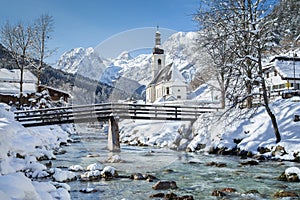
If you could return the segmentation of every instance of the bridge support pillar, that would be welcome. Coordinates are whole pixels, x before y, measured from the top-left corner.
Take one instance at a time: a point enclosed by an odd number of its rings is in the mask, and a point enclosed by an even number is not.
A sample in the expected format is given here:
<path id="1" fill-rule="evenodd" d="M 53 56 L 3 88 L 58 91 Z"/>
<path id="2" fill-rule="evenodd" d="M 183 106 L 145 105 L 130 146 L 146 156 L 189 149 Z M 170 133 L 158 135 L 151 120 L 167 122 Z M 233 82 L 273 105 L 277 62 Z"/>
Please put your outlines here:
<path id="1" fill-rule="evenodd" d="M 120 150 L 119 132 L 118 122 L 114 117 L 110 117 L 108 123 L 109 123 L 108 138 L 108 150 L 114 152 L 119 152 Z"/>

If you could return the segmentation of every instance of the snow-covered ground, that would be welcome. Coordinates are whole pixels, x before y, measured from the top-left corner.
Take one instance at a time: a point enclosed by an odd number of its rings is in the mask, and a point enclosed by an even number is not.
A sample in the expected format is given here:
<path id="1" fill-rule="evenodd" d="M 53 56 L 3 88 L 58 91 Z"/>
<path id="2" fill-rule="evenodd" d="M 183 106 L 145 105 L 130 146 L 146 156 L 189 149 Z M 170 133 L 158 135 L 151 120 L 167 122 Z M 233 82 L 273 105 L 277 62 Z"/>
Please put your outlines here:
<path id="1" fill-rule="evenodd" d="M 50 159 L 55 158 L 53 151 L 54 149 L 58 149 L 61 143 L 67 143 L 69 133 L 72 133 L 72 128 L 66 125 L 62 126 L 34 127 L 36 128 L 25 128 L 19 123 L 15 121 L 13 113 L 9 111 L 10 107 L 4 104 L 0 104 L 0 200 L 13 199 L 70 199 L 69 188 L 66 184 L 54 182 L 41 182 L 31 180 L 28 176 L 35 178 L 40 178 L 48 175 L 45 170 L 46 166 L 38 162 L 37 159 L 46 158 Z"/>
<path id="2" fill-rule="evenodd" d="M 223 147 L 234 148 L 236 145 L 233 140 L 238 139 L 242 141 L 236 146 L 242 149 L 256 153 L 258 147 L 266 147 L 271 148 L 277 145 L 283 146 L 289 153 L 298 152 L 300 148 L 300 137 L 299 133 L 300 127 L 300 122 L 293 122 L 295 114 L 300 114 L 300 103 L 293 98 L 291 99 L 284 99 L 278 98 L 275 102 L 271 104 L 271 107 L 276 116 L 277 121 L 282 139 L 280 143 L 276 144 L 275 141 L 275 137 L 271 121 L 264 107 L 259 107 L 253 117 L 250 118 L 250 114 L 253 114 L 253 112 L 240 116 L 240 112 L 234 111 L 231 115 L 231 117 L 224 117 L 220 119 L 212 116 L 208 119 L 210 120 L 205 132 L 202 127 L 201 118 L 194 124 L 195 134 L 196 135 L 189 147 L 195 147 L 198 143 L 205 143 L 207 139 L 213 147 Z"/>
<path id="3" fill-rule="evenodd" d="M 276 140 L 270 118 L 263 107 L 259 107 L 254 115 L 250 118 L 251 111 L 247 114 L 241 115 L 240 111 L 235 111 L 229 116 L 220 118 L 223 111 L 212 113 L 203 114 L 193 125 L 190 129 L 189 124 L 185 122 L 151 121 L 127 120 L 121 121 L 120 125 L 121 129 L 121 133 L 120 137 L 123 142 L 133 145 L 148 145 L 152 146 L 165 147 L 182 150 L 188 149 L 194 151 L 202 145 L 202 151 L 209 151 L 210 147 L 219 148 L 225 147 L 229 149 L 238 148 L 241 150 L 250 151 L 255 154 L 258 154 L 258 147 L 262 147 L 267 148 L 274 152 L 277 146 L 283 147 L 286 152 L 281 155 L 276 154 L 275 157 L 280 159 L 291 160 L 295 159 L 300 152 L 300 137 L 299 133 L 300 127 L 300 122 L 294 122 L 294 114 L 300 114 L 300 103 L 294 99 L 284 99 L 278 98 L 271 106 L 272 109 L 276 116 L 282 139 L 280 143 L 276 144 Z M 265 156 L 271 156 L 271 151 Z M 237 144 L 235 143 L 240 140 L 242 141 Z"/>
<path id="4" fill-rule="evenodd" d="M 294 160 L 297 156 L 299 159 L 300 139 L 299 131 L 300 129 L 300 122 L 294 122 L 294 114 L 300 114 L 300 104 L 297 98 L 287 99 L 278 98 L 271 106 L 277 118 L 278 124 L 282 139 L 280 143 L 276 144 L 272 126 L 270 119 L 263 107 L 259 107 L 251 119 L 246 113 L 242 118 L 236 110 L 230 116 L 219 118 L 223 111 L 212 113 L 203 114 L 191 127 L 189 122 L 152 121 L 134 120 L 121 120 L 119 124 L 121 132 L 120 135 L 121 140 L 132 145 L 145 145 L 170 148 L 178 150 L 185 150 L 188 148 L 193 151 L 200 146 L 202 147 L 201 151 L 207 151 L 212 147 L 221 147 L 234 148 L 236 146 L 242 150 L 250 151 L 254 153 L 258 153 L 257 147 L 264 147 L 272 150 L 264 155 L 287 160 Z M 0 103 L 0 199 L 70 199 L 68 191 L 70 189 L 67 184 L 57 182 L 67 179 L 72 179 L 75 175 L 67 170 L 66 174 L 58 169 L 53 169 L 54 173 L 53 177 L 56 182 L 39 182 L 39 177 L 47 176 L 46 166 L 37 161 L 38 158 L 54 158 L 53 149 L 59 148 L 60 144 L 67 142 L 69 133 L 73 131 L 70 126 L 53 126 L 29 128 L 25 128 L 19 123 L 15 121 L 9 106 Z M 271 154 L 279 146 L 284 148 L 283 153 Z M 240 143 L 236 144 L 233 139 L 240 140 Z"/>

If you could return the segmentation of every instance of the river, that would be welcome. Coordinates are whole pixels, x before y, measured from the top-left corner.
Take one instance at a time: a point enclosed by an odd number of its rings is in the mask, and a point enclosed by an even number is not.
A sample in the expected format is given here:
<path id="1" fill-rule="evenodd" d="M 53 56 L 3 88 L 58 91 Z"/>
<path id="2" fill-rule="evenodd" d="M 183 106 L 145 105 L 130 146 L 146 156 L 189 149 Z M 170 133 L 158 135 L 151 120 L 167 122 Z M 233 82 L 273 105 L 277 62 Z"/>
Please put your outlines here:
<path id="1" fill-rule="evenodd" d="M 167 193 L 172 192 L 178 195 L 193 195 L 194 199 L 218 199 L 210 194 L 215 190 L 220 190 L 223 188 L 233 188 L 238 191 L 231 194 L 230 199 L 273 199 L 274 193 L 280 190 L 291 190 L 300 192 L 300 183 L 290 183 L 278 181 L 277 178 L 286 168 L 293 166 L 299 167 L 299 163 L 266 161 L 254 166 L 244 166 L 240 164 L 246 160 L 231 156 L 223 156 L 209 155 L 201 153 L 190 153 L 173 151 L 168 149 L 161 149 L 150 147 L 141 147 L 121 145 L 121 153 L 112 153 L 106 150 L 107 138 L 105 134 L 98 131 L 88 129 L 76 135 L 72 135 L 72 139 L 80 141 L 64 147 L 66 154 L 57 155 L 57 159 L 53 161 L 53 167 L 59 167 L 66 168 L 72 165 L 78 164 L 85 168 L 90 164 L 102 162 L 104 166 L 112 166 L 116 168 L 119 175 L 123 175 L 128 176 L 133 173 L 149 173 L 161 180 L 169 180 L 176 181 L 178 189 L 166 191 L 158 191 L 151 189 L 156 181 L 150 182 L 143 180 L 133 180 L 126 178 L 118 178 L 108 181 L 103 180 L 86 182 L 80 181 L 73 181 L 68 183 L 71 187 L 71 199 L 114 199 L 118 200 L 122 199 L 126 200 L 149 199 L 150 195 L 161 192 Z M 106 160 L 113 155 L 119 155 L 124 162 L 118 163 L 105 163 Z M 79 191 L 84 188 L 93 188 L 97 192 L 89 193 L 83 193 Z M 206 165 L 211 162 L 226 164 L 226 166 L 220 167 Z M 260 194 L 245 194 L 251 190 L 256 190 Z"/>

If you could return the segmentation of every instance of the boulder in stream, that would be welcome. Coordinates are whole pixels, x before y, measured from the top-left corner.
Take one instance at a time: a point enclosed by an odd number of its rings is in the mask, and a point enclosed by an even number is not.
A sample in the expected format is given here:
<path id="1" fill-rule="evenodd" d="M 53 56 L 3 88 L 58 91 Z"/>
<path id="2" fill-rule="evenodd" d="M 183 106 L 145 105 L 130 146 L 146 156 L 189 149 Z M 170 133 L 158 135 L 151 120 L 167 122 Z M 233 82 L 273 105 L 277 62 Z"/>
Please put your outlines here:
<path id="1" fill-rule="evenodd" d="M 206 163 L 206 166 L 210 166 L 221 167 L 225 167 L 228 165 L 225 163 L 218 163 L 213 161 L 211 162 Z"/>
<path id="2" fill-rule="evenodd" d="M 274 147 L 271 152 L 272 156 L 282 156 L 286 154 L 287 154 L 287 153 L 284 147 L 279 145 L 275 147 Z"/>
<path id="3" fill-rule="evenodd" d="M 158 193 L 151 195 L 150 194 L 150 198 L 162 198 L 170 200 L 194 200 L 193 196 L 191 195 L 189 195 L 179 196 L 174 193 L 170 192 L 172 193 L 163 194 L 165 193 Z"/>
<path id="4" fill-rule="evenodd" d="M 241 162 L 241 165 L 250 165 L 251 166 L 260 164 L 259 163 L 259 162 L 255 160 L 247 160 L 249 161 Z"/>
<path id="5" fill-rule="evenodd" d="M 91 165 L 87 166 L 87 170 L 90 171 L 99 170 L 99 171 L 103 170 L 103 166 L 102 165 L 98 163 L 93 163 L 95 164 L 89 164 Z"/>
<path id="6" fill-rule="evenodd" d="M 104 162 L 111 163 L 124 163 L 125 161 L 121 159 L 122 158 L 118 155 L 114 155 L 110 157 Z"/>
<path id="7" fill-rule="evenodd" d="M 118 174 L 115 168 L 110 166 L 106 166 L 101 172 L 101 177 L 104 178 L 109 179 L 114 177 L 118 177 Z"/>
<path id="8" fill-rule="evenodd" d="M 281 191 L 276 192 L 274 195 L 275 198 L 279 198 L 290 197 L 299 197 L 299 196 L 296 192 L 292 191 L 285 191 L 281 190 Z"/>
<path id="9" fill-rule="evenodd" d="M 97 192 L 97 189 L 93 188 L 84 188 L 79 190 L 81 191 L 79 192 L 86 193 L 92 193 Z"/>
<path id="10" fill-rule="evenodd" d="M 172 189 L 176 189 L 178 188 L 176 182 L 174 181 L 159 181 L 154 185 L 151 187 L 155 190 L 165 190 Z"/>
<path id="11" fill-rule="evenodd" d="M 58 168 L 55 168 L 54 171 L 55 171 L 53 175 L 54 180 L 58 182 L 66 182 L 76 180 L 77 178 L 75 173 L 68 171 L 64 171 Z"/>
<path id="12" fill-rule="evenodd" d="M 130 179 L 137 180 L 145 180 L 146 178 L 140 173 L 134 173 L 130 175 Z"/>
<path id="13" fill-rule="evenodd" d="M 82 166 L 78 165 L 71 165 L 68 169 L 69 171 L 80 172 L 78 171 L 83 171 L 84 170 Z"/>
<path id="14" fill-rule="evenodd" d="M 299 182 L 300 180 L 299 181 L 300 169 L 297 167 L 289 167 L 291 168 L 287 168 L 278 178 L 280 181 L 295 182 Z"/>
<path id="15" fill-rule="evenodd" d="M 211 195 L 213 196 L 222 197 L 227 195 L 223 192 L 218 190 L 214 190 Z"/>
<path id="16" fill-rule="evenodd" d="M 94 171 L 89 171 L 82 174 L 81 174 L 80 178 L 82 179 L 80 180 L 86 181 L 97 180 L 101 178 L 101 172 L 98 170 L 92 170 Z"/>

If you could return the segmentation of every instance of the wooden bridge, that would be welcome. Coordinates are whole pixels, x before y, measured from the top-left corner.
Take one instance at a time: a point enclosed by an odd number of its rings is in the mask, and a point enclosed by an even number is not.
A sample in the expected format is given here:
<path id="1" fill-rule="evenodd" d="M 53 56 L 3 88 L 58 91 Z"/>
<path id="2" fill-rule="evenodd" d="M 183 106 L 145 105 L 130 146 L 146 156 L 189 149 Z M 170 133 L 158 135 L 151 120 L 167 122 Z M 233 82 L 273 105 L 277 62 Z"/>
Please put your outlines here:
<path id="1" fill-rule="evenodd" d="M 118 119 L 129 119 L 152 120 L 158 120 L 162 121 L 166 120 L 175 121 L 194 121 L 198 118 L 200 114 L 216 111 L 219 108 L 207 107 L 172 105 L 148 104 L 117 103 L 106 103 L 104 104 L 98 104 L 78 106 L 52 108 L 22 111 L 15 111 L 15 119 L 20 122 L 23 126 L 28 127 L 50 125 L 59 124 L 92 122 L 103 121 L 109 121 L 108 144 L 108 149 L 111 151 L 120 151 Z"/>

